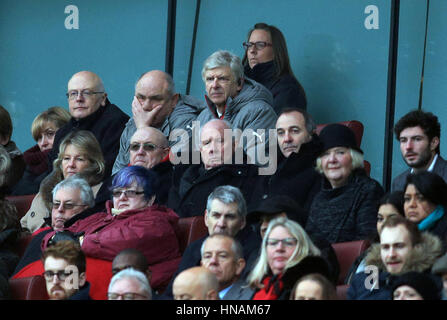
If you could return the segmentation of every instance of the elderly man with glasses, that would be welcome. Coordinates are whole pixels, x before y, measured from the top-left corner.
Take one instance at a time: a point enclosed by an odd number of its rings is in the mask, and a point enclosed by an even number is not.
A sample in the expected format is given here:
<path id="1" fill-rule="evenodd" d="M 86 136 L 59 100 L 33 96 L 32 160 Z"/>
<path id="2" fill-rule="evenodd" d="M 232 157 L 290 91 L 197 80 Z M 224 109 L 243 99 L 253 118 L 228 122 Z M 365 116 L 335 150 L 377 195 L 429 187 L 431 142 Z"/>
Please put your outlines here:
<path id="1" fill-rule="evenodd" d="M 161 182 L 162 182 L 157 190 L 156 203 L 161 204 L 166 204 L 168 199 L 169 189 L 170 189 L 173 170 L 173 165 L 167 158 L 170 149 L 167 137 L 158 129 L 151 127 L 144 127 L 137 130 L 133 135 L 130 141 L 130 146 L 129 150 L 131 166 L 140 166 L 151 169 L 157 173 Z"/>
<path id="2" fill-rule="evenodd" d="M 104 156 L 106 167 L 104 178 L 110 176 L 114 162 L 119 150 L 119 140 L 122 133 L 129 118 L 121 109 L 109 101 L 102 81 L 99 76 L 90 71 L 82 71 L 73 75 L 69 81 L 66 95 L 68 100 L 69 109 L 71 116 L 69 122 L 58 130 L 55 136 L 52 150 L 49 154 L 49 173 L 52 169 L 52 163 L 57 157 L 59 150 L 59 146 L 64 137 L 73 130 L 87 130 L 92 132 L 98 141 Z"/>
<path id="3" fill-rule="evenodd" d="M 127 268 L 120 271 L 113 276 L 110 282 L 108 290 L 108 300 L 152 300 L 152 290 L 150 286 L 149 282 L 146 276 L 143 272 L 136 270 L 132 268 Z"/>
<path id="4" fill-rule="evenodd" d="M 80 178 L 75 175 L 62 181 L 55 186 L 52 193 L 53 198 L 51 216 L 51 227 L 41 228 L 36 231 L 24 254 L 18 264 L 13 274 L 13 278 L 20 278 L 34 275 L 39 273 L 40 259 L 42 254 L 41 243 L 44 236 L 52 231 L 60 231 L 64 229 L 64 225 L 66 221 L 73 218 L 86 209 L 93 207 L 95 203 L 93 193 L 91 188 L 85 180 Z"/>

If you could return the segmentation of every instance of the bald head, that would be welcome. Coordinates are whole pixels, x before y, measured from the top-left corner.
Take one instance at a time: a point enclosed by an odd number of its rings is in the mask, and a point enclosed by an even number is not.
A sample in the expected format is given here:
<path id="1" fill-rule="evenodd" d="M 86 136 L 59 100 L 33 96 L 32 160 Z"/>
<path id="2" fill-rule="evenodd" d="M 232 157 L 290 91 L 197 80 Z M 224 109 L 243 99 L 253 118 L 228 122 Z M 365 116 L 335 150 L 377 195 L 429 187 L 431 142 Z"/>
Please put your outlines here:
<path id="1" fill-rule="evenodd" d="M 158 106 L 162 108 L 159 110 L 150 124 L 151 126 L 159 128 L 162 126 L 167 117 L 171 114 L 177 103 L 178 98 L 178 94 L 175 93 L 174 83 L 172 77 L 168 74 L 159 70 L 154 70 L 145 73 L 139 78 L 135 86 L 135 96 L 138 100 L 143 110 L 148 113 L 150 112 Z"/>
<path id="2" fill-rule="evenodd" d="M 203 267 L 194 267 L 181 272 L 175 279 L 173 285 L 173 294 L 175 300 L 218 300 L 219 283 L 215 275 L 207 269 Z"/>
<path id="3" fill-rule="evenodd" d="M 159 70 L 153 70 L 145 73 L 141 75 L 136 84 L 135 89 L 139 86 L 147 86 L 160 87 L 167 91 L 167 93 L 171 95 L 175 94 L 175 88 L 173 80 L 171 76 L 167 73 L 163 71 Z"/>
<path id="4" fill-rule="evenodd" d="M 202 161 L 204 164 L 206 170 L 219 166 L 225 163 L 231 163 L 232 155 L 235 149 L 235 144 L 234 144 L 231 132 L 231 128 L 227 122 L 217 119 L 213 119 L 205 124 L 202 128 L 200 134 L 200 149 Z M 225 135 L 225 131 L 227 131 L 227 138 Z"/>
<path id="5" fill-rule="evenodd" d="M 149 169 L 160 163 L 167 155 L 169 151 L 167 137 L 159 130 L 152 127 L 145 127 L 137 130 L 132 137 L 130 143 L 130 164 L 135 165 L 142 166 Z"/>
<path id="6" fill-rule="evenodd" d="M 69 108 L 71 116 L 76 119 L 81 119 L 86 117 L 98 110 L 101 106 L 105 106 L 107 94 L 106 94 L 102 80 L 94 73 L 90 71 L 81 71 L 72 76 L 68 83 L 67 88 L 69 95 Z"/>

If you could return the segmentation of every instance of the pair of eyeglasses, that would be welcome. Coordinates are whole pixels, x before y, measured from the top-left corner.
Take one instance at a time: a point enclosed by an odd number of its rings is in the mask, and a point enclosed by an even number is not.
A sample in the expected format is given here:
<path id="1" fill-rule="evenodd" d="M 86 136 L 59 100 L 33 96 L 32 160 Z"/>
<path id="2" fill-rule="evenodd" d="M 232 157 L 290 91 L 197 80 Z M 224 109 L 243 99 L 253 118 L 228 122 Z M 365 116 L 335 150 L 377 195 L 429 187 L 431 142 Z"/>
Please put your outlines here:
<path id="1" fill-rule="evenodd" d="M 69 203 L 53 202 L 51 205 L 53 209 L 58 209 L 61 205 L 62 204 L 63 209 L 66 210 L 70 210 L 74 208 L 74 207 L 81 206 L 87 206 L 84 204 L 77 204 Z"/>
<path id="2" fill-rule="evenodd" d="M 108 294 L 108 299 L 111 300 L 118 300 L 119 296 L 120 297 L 124 300 L 136 300 L 137 297 L 144 298 L 142 299 L 146 299 L 149 298 L 145 295 L 141 295 L 143 294 L 129 292 L 121 294 L 110 292 Z"/>
<path id="3" fill-rule="evenodd" d="M 268 46 L 272 46 L 272 44 L 264 41 L 259 41 L 257 42 L 245 42 L 243 43 L 243 47 L 247 50 L 251 48 L 254 45 L 257 50 L 261 50 Z"/>
<path id="4" fill-rule="evenodd" d="M 131 198 L 136 197 L 136 196 L 144 193 L 144 191 L 130 190 L 122 190 L 116 189 L 112 191 L 112 193 L 113 197 L 117 197 L 115 198 L 121 197 L 122 193 L 123 194 L 128 198 Z"/>
<path id="5" fill-rule="evenodd" d="M 71 272 L 67 272 L 63 270 L 60 270 L 55 272 L 53 271 L 47 271 L 43 272 L 43 274 L 44 278 L 48 281 L 50 281 L 54 279 L 54 276 L 58 276 L 56 277 L 61 281 L 63 281 L 72 274 Z"/>
<path id="6" fill-rule="evenodd" d="M 89 90 L 84 90 L 80 91 L 74 90 L 73 91 L 69 91 L 66 95 L 69 100 L 73 100 L 75 99 L 80 95 L 86 98 L 88 98 L 92 96 L 92 95 L 104 93 L 105 92 L 96 92 Z"/>
<path id="7" fill-rule="evenodd" d="M 159 146 L 155 144 L 151 143 L 132 143 L 130 146 L 130 150 L 135 152 L 139 150 L 140 150 L 141 146 L 143 146 L 143 150 L 147 152 L 151 152 L 158 148 L 164 149 L 166 147 Z"/>
<path id="8" fill-rule="evenodd" d="M 297 239 L 295 238 L 276 239 L 273 238 L 268 238 L 267 241 L 266 240 L 268 246 L 275 247 L 280 243 L 284 246 L 287 247 L 292 247 L 296 246 L 297 242 Z"/>

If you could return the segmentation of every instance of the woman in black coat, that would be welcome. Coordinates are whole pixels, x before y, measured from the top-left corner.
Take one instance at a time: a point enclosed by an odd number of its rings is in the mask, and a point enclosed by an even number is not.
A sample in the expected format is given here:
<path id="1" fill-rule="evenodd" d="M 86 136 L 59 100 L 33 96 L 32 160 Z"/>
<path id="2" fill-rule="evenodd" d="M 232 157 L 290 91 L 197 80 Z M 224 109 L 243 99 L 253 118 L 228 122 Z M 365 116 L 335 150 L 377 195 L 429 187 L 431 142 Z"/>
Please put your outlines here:
<path id="1" fill-rule="evenodd" d="M 274 26 L 263 23 L 258 23 L 248 32 L 247 42 L 242 43 L 246 51 L 242 62 L 244 66 L 244 71 L 246 76 L 260 83 L 270 90 L 273 96 L 274 102 L 273 108 L 278 115 L 283 108 L 300 108 L 305 110 L 307 106 L 305 91 L 294 75 L 290 65 L 287 47 L 285 39 L 281 31 Z"/>
<path id="2" fill-rule="evenodd" d="M 376 229 L 377 215 L 377 203 L 383 195 L 383 189 L 378 182 L 367 176 L 363 166 L 363 152 L 357 146 L 353 131 L 344 125 L 338 124 L 332 124 L 325 127 L 320 134 L 320 138 L 323 144 L 323 149 L 317 160 L 317 169 L 322 175 L 321 190 L 314 196 L 306 225 L 306 230 L 309 234 L 325 239 L 331 243 L 343 242 L 367 239 Z"/>

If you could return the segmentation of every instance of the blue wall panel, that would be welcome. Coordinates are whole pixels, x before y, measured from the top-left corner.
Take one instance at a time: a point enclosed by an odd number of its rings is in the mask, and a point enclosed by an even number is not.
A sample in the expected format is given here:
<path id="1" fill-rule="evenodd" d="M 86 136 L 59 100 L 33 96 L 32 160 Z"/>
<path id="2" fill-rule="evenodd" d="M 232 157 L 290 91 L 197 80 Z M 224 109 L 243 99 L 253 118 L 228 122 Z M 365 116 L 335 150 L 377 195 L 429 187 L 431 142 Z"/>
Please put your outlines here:
<path id="1" fill-rule="evenodd" d="M 142 72 L 153 69 L 164 69 L 166 32 L 167 2 L 162 0 L 135 0 L 131 2 L 120 0 L 111 1 L 103 0 L 90 1 L 86 0 L 63 1 L 1 0 L 0 5 L 0 37 L 2 45 L 0 47 L 0 102 L 12 115 L 14 127 L 13 138 L 23 152 L 34 144 L 30 131 L 31 123 L 37 114 L 50 106 L 57 105 L 69 108 L 65 96 L 67 82 L 72 74 L 81 70 L 90 70 L 96 73 L 102 78 L 111 101 L 121 107 L 126 113 L 130 113 L 134 83 Z M 79 10 L 79 30 L 66 30 L 64 23 L 67 15 L 64 10 L 67 5 L 76 5 Z"/>
<path id="2" fill-rule="evenodd" d="M 444 0 L 431 0 L 429 10 L 429 19 L 425 71 L 423 97 L 423 109 L 432 112 L 437 115 L 441 124 L 441 154 L 445 159 L 447 156 L 447 137 L 446 133 L 447 129 L 447 66 L 447 40 L 446 42 L 447 26 L 446 16 L 447 8 L 447 2 Z"/>
<path id="3" fill-rule="evenodd" d="M 242 57 L 243 53 L 242 43 L 253 24 L 261 21 L 278 26 L 286 37 L 293 70 L 306 91 L 309 103 L 308 109 L 319 123 L 358 119 L 366 125 L 362 145 L 366 159 L 372 163 L 372 177 L 382 182 L 384 135 L 388 63 L 389 32 L 391 0 L 284 0 L 280 1 L 258 0 L 202 0 L 191 85 L 191 94 L 201 99 L 205 92 L 201 76 L 202 63 L 213 51 L 227 49 Z M 87 0 L 63 1 L 1 0 L 0 7 L 0 103 L 10 111 L 15 127 L 13 137 L 22 151 L 34 145 L 29 129 L 33 118 L 44 109 L 54 105 L 68 106 L 65 95 L 67 81 L 73 73 L 86 69 L 94 71 L 102 77 L 111 100 L 129 114 L 135 80 L 143 72 L 153 69 L 164 69 L 167 14 L 168 0 L 135 0 L 130 2 L 122 0 Z M 401 4 L 396 102 L 396 120 L 409 111 L 417 107 L 422 66 L 425 26 L 426 0 L 402 0 Z M 446 115 L 444 104 L 446 97 L 447 46 L 443 40 L 447 25 L 443 14 L 447 8 L 445 0 L 431 0 L 430 7 L 423 107 L 438 114 L 442 122 Z M 178 0 L 177 7 L 174 76 L 178 92 L 184 93 L 186 88 L 196 0 Z M 67 30 L 64 26 L 66 5 L 76 5 L 79 10 L 79 30 Z M 366 30 L 364 23 L 369 14 L 364 11 L 369 4 L 379 8 L 379 29 Z M 405 168 L 396 141 L 393 150 L 393 177 Z M 446 138 L 442 138 L 441 148 L 446 149 Z"/>
<path id="4" fill-rule="evenodd" d="M 396 102 L 395 123 L 403 116 L 410 111 L 418 108 L 419 98 L 419 92 L 422 72 L 423 50 L 425 33 L 427 1 L 407 0 L 401 2 L 400 10 L 398 54 L 397 76 L 396 83 Z M 393 167 L 392 176 L 394 177 L 408 168 L 402 158 L 398 142 L 393 135 Z"/>

